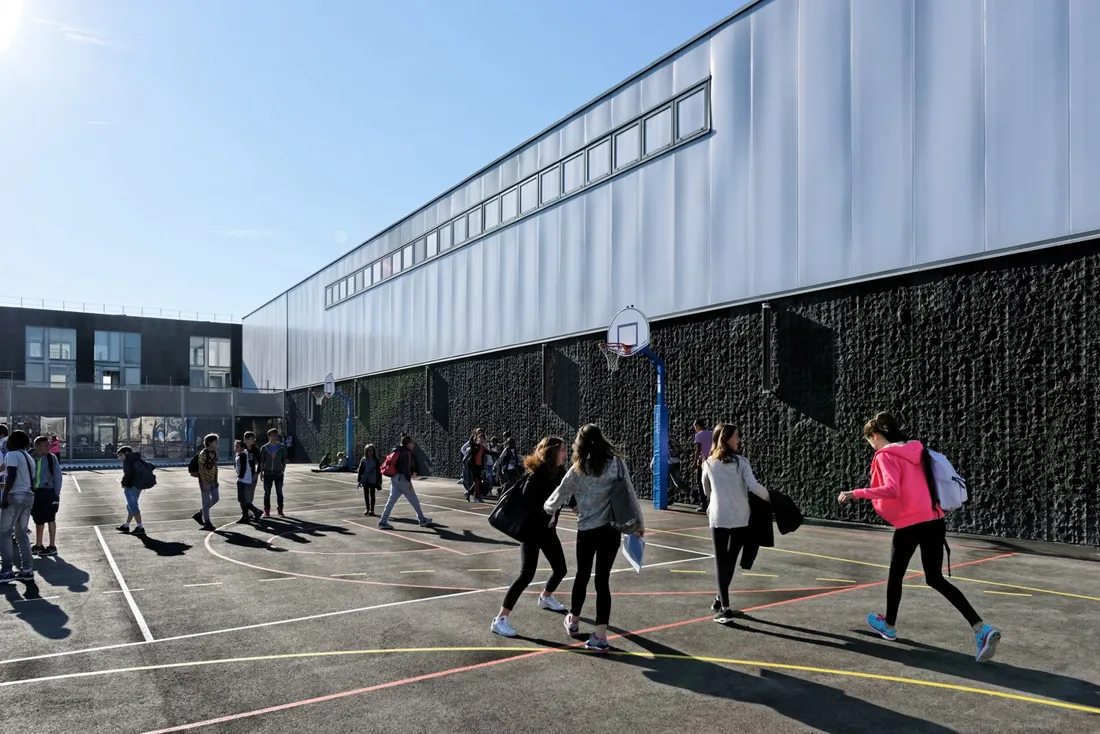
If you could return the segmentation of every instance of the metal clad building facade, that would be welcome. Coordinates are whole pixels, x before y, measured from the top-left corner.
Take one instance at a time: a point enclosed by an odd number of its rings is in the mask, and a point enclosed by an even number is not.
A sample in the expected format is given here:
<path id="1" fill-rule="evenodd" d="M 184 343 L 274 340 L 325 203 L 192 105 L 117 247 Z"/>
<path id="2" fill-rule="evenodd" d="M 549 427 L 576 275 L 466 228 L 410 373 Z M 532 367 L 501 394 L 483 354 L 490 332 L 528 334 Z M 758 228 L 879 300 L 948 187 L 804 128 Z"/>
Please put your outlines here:
<path id="1" fill-rule="evenodd" d="M 343 379 L 598 330 L 628 303 L 658 318 L 1089 235 L 1100 228 L 1100 139 L 1100 4 L 1090 0 L 773 0 L 755 3 L 245 318 L 243 344 L 246 386 L 293 389 L 321 383 L 328 371 Z"/>

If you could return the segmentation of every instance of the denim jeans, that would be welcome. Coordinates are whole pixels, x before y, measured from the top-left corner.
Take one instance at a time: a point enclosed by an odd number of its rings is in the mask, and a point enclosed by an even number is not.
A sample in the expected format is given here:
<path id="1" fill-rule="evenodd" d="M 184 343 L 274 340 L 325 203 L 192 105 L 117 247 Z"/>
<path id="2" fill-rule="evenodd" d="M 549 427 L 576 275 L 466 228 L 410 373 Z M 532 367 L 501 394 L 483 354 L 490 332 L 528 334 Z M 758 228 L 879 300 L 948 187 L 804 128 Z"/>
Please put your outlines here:
<path id="1" fill-rule="evenodd" d="M 139 501 L 140 495 L 142 490 L 135 488 L 128 488 L 124 487 L 123 489 L 126 502 L 127 513 L 131 515 L 136 515 L 140 513 Z"/>
<path id="2" fill-rule="evenodd" d="M 264 496 L 264 507 L 265 511 L 270 509 L 271 492 L 273 485 L 276 491 L 277 503 L 277 508 L 282 511 L 284 504 L 284 497 L 283 493 L 284 475 L 265 472 L 263 476 Z"/>
<path id="3" fill-rule="evenodd" d="M 211 483 L 208 490 L 202 490 L 200 486 L 200 491 L 202 506 L 201 512 L 204 523 L 208 524 L 212 524 L 210 518 L 210 511 L 213 506 L 217 504 L 220 498 L 218 484 Z"/>
<path id="4" fill-rule="evenodd" d="M 33 503 L 33 495 L 19 494 L 8 499 L 8 507 L 0 510 L 0 572 L 11 572 L 14 562 L 13 532 L 19 547 L 22 570 L 32 570 L 33 564 L 30 539 L 27 532 L 29 525 Z"/>
<path id="5" fill-rule="evenodd" d="M 380 524 L 386 523 L 398 499 L 403 496 L 407 499 L 421 521 L 425 519 L 417 496 L 409 479 L 400 474 L 391 478 L 390 495 L 380 519 Z"/>

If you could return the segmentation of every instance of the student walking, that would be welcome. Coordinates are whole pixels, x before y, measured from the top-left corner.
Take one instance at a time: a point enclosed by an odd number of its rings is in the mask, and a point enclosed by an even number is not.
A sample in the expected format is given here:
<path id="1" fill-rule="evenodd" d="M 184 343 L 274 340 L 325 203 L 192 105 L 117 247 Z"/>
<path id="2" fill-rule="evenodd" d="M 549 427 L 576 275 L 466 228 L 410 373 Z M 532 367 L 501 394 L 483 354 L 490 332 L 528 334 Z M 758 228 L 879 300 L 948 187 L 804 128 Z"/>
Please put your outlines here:
<path id="1" fill-rule="evenodd" d="M 415 458 L 413 452 L 415 445 L 411 437 L 405 435 L 401 437 L 398 447 L 393 448 L 391 453 L 397 453 L 396 462 L 396 473 L 390 479 L 390 495 L 378 524 L 379 528 L 389 530 L 394 529 L 387 521 L 398 499 L 404 496 L 416 513 L 421 527 L 429 526 L 433 520 L 423 514 L 418 498 L 411 482 L 412 478 L 417 478 Z"/>
<path id="2" fill-rule="evenodd" d="M 961 592 L 942 576 L 943 553 L 946 542 L 946 526 L 936 493 L 931 456 L 921 442 L 907 439 L 893 415 L 880 413 L 864 426 L 864 438 L 876 450 L 871 468 L 871 487 L 842 492 L 838 501 L 843 504 L 852 499 L 870 499 L 876 513 L 895 528 L 888 575 L 886 614 L 868 614 L 867 624 L 888 642 L 896 639 L 896 620 L 902 595 L 903 581 L 913 554 L 920 549 L 926 584 L 939 592 L 964 616 L 975 634 L 977 662 L 983 662 L 992 659 L 1001 636 L 999 631 L 984 622 Z"/>
<path id="3" fill-rule="evenodd" d="M 243 516 L 236 523 L 241 524 L 249 524 L 253 519 L 258 522 L 264 515 L 253 503 L 256 482 L 255 478 L 258 467 L 255 463 L 253 456 L 244 440 L 236 440 L 234 445 L 237 500 Z M 251 512 L 254 518 L 248 517 Z"/>
<path id="4" fill-rule="evenodd" d="M 550 436 L 542 439 L 534 451 L 523 463 L 526 470 L 522 486 L 517 486 L 511 491 L 522 491 L 521 500 L 530 513 L 522 531 L 520 573 L 507 591 L 501 607 L 490 628 L 491 632 L 507 637 L 514 637 L 518 634 L 510 622 L 510 615 L 523 592 L 535 577 L 540 551 L 545 557 L 553 570 L 537 600 L 537 607 L 563 613 L 567 609 L 552 596 L 566 573 L 567 569 L 563 548 L 556 532 L 557 514 L 550 516 L 543 512 L 542 507 L 559 485 L 565 474 L 566 446 L 560 437 Z"/>
<path id="5" fill-rule="evenodd" d="M 366 509 L 364 516 L 375 516 L 376 496 L 377 491 L 381 488 L 382 482 L 381 466 L 377 456 L 376 450 L 373 444 L 367 444 L 364 448 L 363 456 L 359 464 L 357 472 L 357 486 L 363 490 Z"/>
<path id="6" fill-rule="evenodd" d="M 212 531 L 216 529 L 211 521 L 210 509 L 219 502 L 218 465 L 218 452 L 219 436 L 215 434 L 207 434 L 204 439 L 204 447 L 197 456 L 198 463 L 197 475 L 202 505 L 200 511 L 195 513 L 193 517 L 205 530 Z"/>
<path id="7" fill-rule="evenodd" d="M 143 526 L 139 502 L 142 489 L 138 487 L 138 464 L 143 461 L 140 452 L 135 452 L 130 446 L 124 446 L 118 449 L 117 454 L 122 461 L 122 469 L 123 473 L 120 482 L 125 496 L 127 511 L 126 521 L 117 528 L 122 533 L 131 533 L 130 525 L 131 521 L 136 522 L 136 526 L 132 532 L 133 535 L 142 536 L 146 534 Z"/>
<path id="8" fill-rule="evenodd" d="M 56 539 L 56 519 L 62 486 L 62 473 L 59 458 L 51 451 L 50 440 L 43 436 L 35 438 L 35 468 L 33 485 L 34 495 L 34 503 L 31 511 L 32 519 L 35 525 L 36 541 L 31 550 L 33 554 L 41 556 L 57 556 Z M 49 545 L 43 546 L 44 532 L 48 527 Z"/>
<path id="9" fill-rule="evenodd" d="M 626 466 L 613 447 L 604 437 L 598 425 L 589 424 L 580 428 L 573 445 L 573 462 L 559 486 L 544 504 L 544 511 L 552 515 L 575 498 L 577 507 L 577 567 L 572 589 L 570 611 L 563 621 L 569 636 L 577 635 L 579 624 L 595 559 L 596 628 L 585 644 L 586 649 L 601 652 L 609 651 L 606 634 L 611 608 L 609 578 L 621 541 L 621 534 L 612 525 L 612 499 L 615 492 L 626 490 L 639 522 L 635 535 L 644 536 L 641 509 Z"/>
<path id="10" fill-rule="evenodd" d="M 29 436 L 23 431 L 17 430 L 8 435 L 5 484 L 0 500 L 0 583 L 10 583 L 17 580 L 34 581 L 33 560 L 29 536 L 29 525 L 34 499 L 33 487 L 34 461 L 26 451 L 30 446 Z M 20 556 L 20 568 L 18 572 L 13 571 L 15 546 L 17 542 Z"/>
<path id="11" fill-rule="evenodd" d="M 514 438 L 508 437 L 505 442 L 505 445 L 498 462 L 499 466 L 500 482 L 502 488 L 510 486 L 520 478 L 523 465 L 520 460 L 516 447 L 516 443 Z"/>
<path id="12" fill-rule="evenodd" d="M 264 491 L 264 516 L 269 518 L 271 505 L 271 491 L 274 486 L 276 493 L 278 516 L 284 516 L 284 500 L 283 489 L 286 465 L 288 460 L 288 448 L 280 442 L 278 429 L 272 427 L 268 432 L 268 442 L 261 448 L 262 464 L 261 469 Z"/>
<path id="13" fill-rule="evenodd" d="M 715 551 L 715 561 L 718 595 L 715 601 L 715 622 L 728 625 L 735 619 L 729 601 L 729 587 L 733 577 L 739 555 L 749 539 L 750 509 L 749 492 L 770 503 L 770 494 L 755 478 L 748 460 L 740 454 L 741 438 L 739 428 L 731 424 L 717 424 L 712 435 L 716 438 L 712 452 L 703 462 L 701 476 L 702 490 L 708 501 L 707 514 Z"/>
<path id="14" fill-rule="evenodd" d="M 696 484 L 693 493 L 693 500 L 697 505 L 696 512 L 701 513 L 707 513 L 706 496 L 702 488 L 702 479 L 703 465 L 712 452 L 714 436 L 712 431 L 706 427 L 706 423 L 700 418 L 695 421 L 694 425 L 695 433 L 693 438 L 694 450 L 694 463 L 696 471 Z"/>
<path id="15" fill-rule="evenodd" d="M 482 429 L 475 429 L 471 436 L 465 456 L 465 476 L 467 480 L 465 488 L 465 498 L 469 503 L 472 494 L 475 502 L 483 502 L 484 465 L 487 446 Z"/>

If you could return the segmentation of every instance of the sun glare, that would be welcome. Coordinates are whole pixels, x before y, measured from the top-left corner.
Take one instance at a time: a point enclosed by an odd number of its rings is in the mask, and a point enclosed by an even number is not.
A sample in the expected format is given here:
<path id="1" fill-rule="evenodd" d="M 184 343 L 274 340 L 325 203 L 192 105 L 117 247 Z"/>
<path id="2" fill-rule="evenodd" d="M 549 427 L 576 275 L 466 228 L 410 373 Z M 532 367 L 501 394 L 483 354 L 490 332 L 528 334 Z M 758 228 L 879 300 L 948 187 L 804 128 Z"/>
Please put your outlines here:
<path id="1" fill-rule="evenodd" d="M 0 52 L 4 51 L 11 41 L 17 30 L 24 6 L 24 0 L 0 0 Z"/>

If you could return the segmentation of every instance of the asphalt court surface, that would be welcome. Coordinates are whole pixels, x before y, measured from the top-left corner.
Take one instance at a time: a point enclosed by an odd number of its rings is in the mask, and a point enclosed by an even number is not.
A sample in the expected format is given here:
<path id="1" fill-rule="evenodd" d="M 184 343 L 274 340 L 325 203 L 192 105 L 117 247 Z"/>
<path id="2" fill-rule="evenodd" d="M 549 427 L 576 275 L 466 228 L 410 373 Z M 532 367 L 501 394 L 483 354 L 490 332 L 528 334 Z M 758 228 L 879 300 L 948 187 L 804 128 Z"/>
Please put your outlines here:
<path id="1" fill-rule="evenodd" d="M 59 557 L 37 560 L 38 583 L 0 587 L 0 702 L 39 732 L 256 732 L 441 731 L 508 732 L 543 721 L 567 731 L 961 732 L 1100 731 L 1100 667 L 1094 661 L 1100 625 L 1100 564 L 1000 542 L 961 537 L 952 541 L 953 578 L 983 616 L 1005 634 L 994 663 L 977 665 L 969 628 L 944 599 L 923 585 L 918 558 L 905 585 L 897 643 L 887 643 L 866 629 L 862 617 L 883 607 L 890 533 L 867 529 L 806 526 L 762 552 L 752 571 L 735 575 L 731 602 L 744 613 L 728 628 L 710 622 L 714 581 L 706 517 L 687 512 L 652 512 L 644 568 L 638 575 L 620 558 L 613 578 L 612 654 L 583 653 L 564 634 L 561 615 L 535 608 L 544 569 L 511 617 L 522 637 L 505 640 L 487 629 L 519 564 L 519 549 L 484 520 L 492 506 L 467 503 L 453 480 L 418 480 L 416 488 L 436 528 L 419 528 L 407 503 L 398 502 L 391 533 L 376 529 L 349 474 L 316 474 L 295 466 L 285 482 L 287 518 L 272 518 L 261 527 L 236 524 L 235 492 L 226 481 L 211 534 L 189 518 L 198 508 L 198 490 L 184 469 L 158 470 L 159 485 L 141 498 L 148 538 L 123 535 L 114 530 L 126 513 L 116 471 L 75 473 L 67 478 L 59 518 Z M 556 596 L 568 604 L 573 562 L 572 516 L 564 515 L 561 533 L 571 571 Z M 583 616 L 590 621 L 595 601 L 591 594 Z"/>

